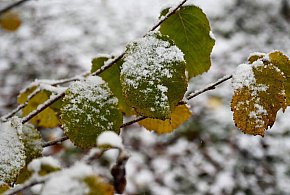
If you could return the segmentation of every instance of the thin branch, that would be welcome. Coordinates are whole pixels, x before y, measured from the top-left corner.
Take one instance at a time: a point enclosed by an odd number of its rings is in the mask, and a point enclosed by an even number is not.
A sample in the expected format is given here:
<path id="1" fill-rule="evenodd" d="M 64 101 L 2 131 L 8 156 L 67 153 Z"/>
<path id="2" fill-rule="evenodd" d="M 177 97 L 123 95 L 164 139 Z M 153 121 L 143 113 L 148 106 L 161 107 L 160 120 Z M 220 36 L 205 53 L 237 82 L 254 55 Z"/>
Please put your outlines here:
<path id="1" fill-rule="evenodd" d="M 55 140 L 43 143 L 42 146 L 43 148 L 54 145 L 59 144 L 60 144 L 64 141 L 68 140 L 69 138 L 67 136 L 63 136 L 63 137 L 58 138 Z"/>
<path id="2" fill-rule="evenodd" d="M 50 175 L 46 175 L 48 176 L 38 177 L 34 177 L 30 179 L 26 182 L 24 184 L 15 186 L 14 188 L 10 189 L 3 194 L 4 195 L 11 195 L 16 194 L 22 191 L 35 185 L 43 183 L 48 179 Z"/>
<path id="3" fill-rule="evenodd" d="M 26 123 L 27 122 L 42 111 L 55 102 L 59 99 L 63 97 L 65 94 L 65 92 L 62 92 L 57 95 L 53 95 L 46 101 L 42 104 L 38 106 L 39 107 L 35 110 L 34 110 L 28 114 L 28 115 L 23 118 L 22 119 L 22 124 Z"/>
<path id="4" fill-rule="evenodd" d="M 144 119 L 149 118 L 145 116 L 141 116 L 128 122 L 121 125 L 120 128 L 122 128 L 130 125 L 140 121 Z"/>
<path id="5" fill-rule="evenodd" d="M 40 89 L 36 89 L 35 91 L 28 96 L 26 101 L 22 104 L 18 105 L 18 107 L 13 110 L 9 113 L 1 117 L 1 121 L 6 121 L 13 116 L 19 111 L 25 107 L 32 98 L 40 92 Z"/>
<path id="6" fill-rule="evenodd" d="M 212 83 L 201 89 L 197 90 L 194 92 L 190 94 L 185 98 L 188 100 L 189 100 L 207 91 L 215 89 L 215 87 L 224 82 L 232 78 L 232 75 L 227 75 L 221 78 L 217 81 L 214 83 Z"/>
<path id="7" fill-rule="evenodd" d="M 178 10 L 181 6 L 185 4 L 188 0 L 184 0 L 179 4 L 178 4 L 176 8 L 175 8 L 171 11 L 168 12 L 156 25 L 154 25 L 150 31 L 154 31 L 155 30 L 166 20 Z"/>
<path id="8" fill-rule="evenodd" d="M 7 6 L 7 7 L 4 8 L 0 10 L 0 16 L 6 12 L 10 10 L 23 4 L 24 3 L 30 1 L 28 0 L 21 0 L 17 2 Z"/>

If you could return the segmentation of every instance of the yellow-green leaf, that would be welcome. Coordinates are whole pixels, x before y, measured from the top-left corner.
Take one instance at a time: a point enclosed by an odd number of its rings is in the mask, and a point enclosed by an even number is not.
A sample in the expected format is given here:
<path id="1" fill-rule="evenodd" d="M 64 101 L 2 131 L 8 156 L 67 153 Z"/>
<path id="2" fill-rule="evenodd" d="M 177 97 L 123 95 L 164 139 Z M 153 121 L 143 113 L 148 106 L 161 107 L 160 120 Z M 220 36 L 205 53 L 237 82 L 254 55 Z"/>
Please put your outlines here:
<path id="1" fill-rule="evenodd" d="M 19 28 L 21 24 L 21 20 L 17 13 L 13 12 L 7 12 L 3 14 L 0 17 L 0 24 L 1 28 L 5 29 L 3 30 L 11 31 L 15 31 Z"/>
<path id="2" fill-rule="evenodd" d="M 281 52 L 279 51 L 275 51 L 270 53 L 269 54 L 269 58 L 271 63 L 276 66 L 283 72 L 285 77 L 286 77 L 285 88 L 286 97 L 287 101 L 287 106 L 290 106 L 290 61 L 288 57 Z"/>
<path id="3" fill-rule="evenodd" d="M 163 120 L 148 118 L 138 122 L 138 123 L 144 127 L 149 130 L 152 130 L 158 133 L 159 134 L 169 133 L 173 131 L 173 130 L 177 128 L 191 117 L 191 113 L 187 106 L 185 105 L 178 105 L 173 111 L 170 117 L 170 119 Z"/>
<path id="4" fill-rule="evenodd" d="M 234 89 L 234 94 L 231 105 L 234 117 L 235 125 L 245 133 L 255 135 L 259 135 L 263 136 L 266 130 L 274 124 L 278 110 L 282 108 L 284 110 L 286 107 L 286 99 L 284 91 L 284 84 L 286 80 L 280 70 L 275 66 L 268 62 L 263 61 L 263 60 L 259 58 L 251 64 L 243 64 L 238 67 L 234 75 L 232 81 Z"/>
<path id="5" fill-rule="evenodd" d="M 35 126 L 48 128 L 52 128 L 56 127 L 60 125 L 59 118 L 56 112 L 50 107 L 48 107 L 41 112 L 30 120 L 30 123 L 34 124 Z M 34 110 L 38 108 L 37 107 L 43 103 L 47 100 L 48 100 L 51 93 L 43 90 L 39 92 L 39 93 L 29 100 L 28 105 L 22 109 L 22 115 L 23 117 L 27 115 Z M 29 89 L 18 95 L 18 104 L 22 104 L 27 101 L 27 97 L 37 88 L 33 87 Z"/>
<path id="6" fill-rule="evenodd" d="M 113 131 L 119 134 L 120 128 L 123 121 L 122 115 L 118 107 L 118 99 L 113 95 L 106 82 L 100 78 L 102 77 L 94 76 L 89 76 L 84 80 L 75 82 L 70 85 L 63 100 L 63 106 L 61 109 L 61 119 L 64 130 L 65 133 L 76 146 L 83 148 L 90 148 L 96 146 L 96 139 L 103 131 Z"/>
<path id="7" fill-rule="evenodd" d="M 136 112 L 140 115 L 164 120 L 164 119 L 169 118 L 172 111 L 178 103 L 183 97 L 187 87 L 187 80 L 185 74 L 185 64 L 182 52 L 167 38 L 156 32 L 149 34 L 144 37 L 129 44 L 125 53 L 124 62 L 121 67 L 121 81 L 122 91 L 127 104 L 135 109 Z"/>
<path id="8" fill-rule="evenodd" d="M 168 35 L 181 50 L 185 54 L 186 67 L 188 74 L 190 78 L 202 73 L 206 71 L 210 68 L 211 64 L 210 55 L 215 42 L 213 38 L 210 35 L 210 27 L 209 22 L 206 16 L 201 9 L 195 6 L 191 5 L 192 6 L 183 6 L 161 24 L 160 28 L 160 32 L 164 35 Z M 169 9 L 164 9 L 161 14 L 163 16 Z"/>

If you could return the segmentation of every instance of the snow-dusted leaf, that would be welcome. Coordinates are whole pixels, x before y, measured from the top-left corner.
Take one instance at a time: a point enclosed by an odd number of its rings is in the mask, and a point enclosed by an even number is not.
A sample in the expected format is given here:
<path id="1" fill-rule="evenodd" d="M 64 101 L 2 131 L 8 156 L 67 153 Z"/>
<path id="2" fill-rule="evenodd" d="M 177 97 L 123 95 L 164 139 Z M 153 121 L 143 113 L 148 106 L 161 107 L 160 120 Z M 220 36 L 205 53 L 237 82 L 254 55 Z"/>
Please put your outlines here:
<path id="1" fill-rule="evenodd" d="M 25 148 L 26 162 L 25 167 L 22 169 L 21 170 L 16 182 L 17 183 L 22 183 L 26 180 L 31 176 L 31 172 L 27 170 L 27 165 L 34 159 L 42 156 L 42 151 L 43 149 L 41 143 L 42 145 L 42 141 L 41 136 L 38 130 L 34 128 L 34 126 L 30 124 L 24 124 L 22 128 L 21 139 L 22 143 L 23 143 Z"/>
<path id="2" fill-rule="evenodd" d="M 165 119 L 170 117 L 171 112 L 177 104 L 183 97 L 187 87 L 187 80 L 185 74 L 185 64 L 182 52 L 166 38 L 155 32 L 147 35 L 144 37 L 134 42 L 130 43 L 127 47 L 126 53 L 124 58 L 124 62 L 121 67 L 121 82 L 123 94 L 128 105 L 134 108 L 138 114 L 152 118 Z"/>
<path id="3" fill-rule="evenodd" d="M 82 148 L 88 148 L 96 146 L 96 139 L 103 131 L 113 131 L 119 134 L 120 127 L 122 124 L 122 115 L 118 108 L 118 100 L 112 93 L 107 84 L 103 81 L 101 77 L 95 76 L 90 76 L 84 80 L 75 82 L 70 85 L 63 100 L 63 106 L 61 109 L 61 120 L 66 134 L 74 144 Z"/>
<path id="4" fill-rule="evenodd" d="M 168 35 L 183 52 L 186 63 L 186 68 L 188 72 L 190 78 L 207 71 L 211 65 L 210 55 L 215 42 L 215 41 L 210 34 L 211 33 L 210 28 L 209 22 L 206 16 L 201 9 L 197 7 L 192 5 L 193 6 L 186 6 L 182 7 L 172 15 L 164 22 L 160 25 L 160 32 L 164 35 Z M 161 16 L 165 15 L 168 11 L 168 9 L 163 10 Z"/>
<path id="5" fill-rule="evenodd" d="M 187 106 L 185 105 L 179 105 L 177 106 L 176 106 L 172 113 L 170 117 L 170 119 L 163 120 L 148 118 L 138 122 L 141 125 L 146 128 L 146 129 L 155 131 L 159 134 L 169 133 L 173 131 L 173 130 L 177 128 L 191 117 L 191 113 Z"/>
<path id="6" fill-rule="evenodd" d="M 273 51 L 267 54 L 265 53 L 254 52 L 256 53 L 251 54 L 249 58 L 248 59 L 249 63 L 252 63 L 259 59 L 263 61 L 265 62 L 263 63 L 270 63 L 272 64 L 281 70 L 286 78 L 286 82 L 284 83 L 286 96 L 287 102 L 287 106 L 289 106 L 290 104 L 290 61 L 288 57 L 280 51 Z"/>
<path id="7" fill-rule="evenodd" d="M 103 80 L 105 80 L 108 84 L 113 93 L 118 99 L 118 104 L 121 111 L 127 115 L 131 115 L 135 113 L 134 112 L 132 108 L 128 106 L 122 94 L 120 79 L 120 67 L 122 64 L 123 63 L 122 60 L 120 60 L 117 62 L 108 69 L 100 74 L 99 76 L 101 76 Z M 109 60 L 109 58 L 105 56 L 101 57 L 95 58 L 92 60 L 92 65 L 91 72 L 93 72 L 97 70 L 102 67 L 107 60 Z"/>
<path id="8" fill-rule="evenodd" d="M 59 118 L 56 112 L 50 107 L 48 107 L 41 112 L 36 116 L 31 119 L 30 122 L 35 125 L 41 127 L 49 128 L 53 128 L 58 126 L 60 125 Z M 34 110 L 40 105 L 50 98 L 48 97 L 52 94 L 50 92 L 43 90 L 29 100 L 28 105 L 22 109 L 22 116 L 26 116 L 27 115 Z M 18 99 L 18 103 L 20 104 L 24 103 L 27 99 L 27 97 L 37 88 L 33 87 L 19 94 Z"/>
<path id="9" fill-rule="evenodd" d="M 285 77 L 286 77 L 285 88 L 286 97 L 287 101 L 287 106 L 290 106 L 290 61 L 288 57 L 281 52 L 279 51 L 273 51 L 275 52 L 271 52 L 267 55 L 269 55 L 269 59 L 272 64 L 276 66 L 283 72 Z"/>
<path id="10" fill-rule="evenodd" d="M 42 156 L 42 149 L 43 151 L 42 144 L 42 139 L 40 134 L 38 130 L 34 128 L 34 126 L 30 124 L 26 124 L 24 125 L 23 125 L 21 137 L 25 147 L 26 158 L 26 162 L 27 164 L 33 160 L 35 158 Z"/>
<path id="11" fill-rule="evenodd" d="M 114 195 L 114 190 L 112 186 L 106 182 L 101 178 L 93 175 L 94 171 L 89 165 L 78 163 L 73 166 L 67 169 L 55 173 L 54 177 L 50 177 L 49 181 L 46 181 L 43 187 L 41 194 L 44 195 L 68 194 L 73 195 L 82 195 L 86 194 L 91 195 Z"/>
<path id="12" fill-rule="evenodd" d="M 0 19 L 0 27 L 5 30 L 10 31 L 15 31 L 19 28 L 21 24 L 21 20 L 18 14 L 14 12 L 9 11 L 11 12 L 7 12 L 3 14 L 1 14 Z"/>
<path id="13" fill-rule="evenodd" d="M 234 90 L 234 95 L 232 99 L 231 107 L 234 115 L 234 119 L 236 126 L 242 130 L 245 134 L 259 135 L 263 136 L 268 127 L 271 127 L 275 121 L 277 112 L 281 107 L 284 111 L 286 107 L 286 102 L 284 84 L 286 80 L 282 72 L 278 68 L 267 61 L 257 58 L 258 59 L 251 64 L 245 64 L 239 65 L 233 77 L 232 83 Z"/>
<path id="14" fill-rule="evenodd" d="M 12 120 L 4 123 L 0 123 L 0 181 L 3 181 L 9 184 L 13 183 L 20 172 L 20 171 L 25 165 L 25 159 L 26 159 L 24 146 L 19 137 L 18 132 L 21 131 L 22 126 L 20 122 L 13 119 Z"/>

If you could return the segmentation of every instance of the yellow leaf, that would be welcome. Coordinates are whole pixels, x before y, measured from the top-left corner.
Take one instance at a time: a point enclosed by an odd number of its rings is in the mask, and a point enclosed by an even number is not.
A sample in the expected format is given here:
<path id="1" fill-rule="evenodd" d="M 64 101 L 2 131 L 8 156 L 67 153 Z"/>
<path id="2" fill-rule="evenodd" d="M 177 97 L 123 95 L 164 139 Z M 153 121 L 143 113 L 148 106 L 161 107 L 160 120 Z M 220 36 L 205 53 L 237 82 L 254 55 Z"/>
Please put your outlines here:
<path id="1" fill-rule="evenodd" d="M 7 12 L 3 14 L 0 18 L 0 26 L 4 29 L 8 31 L 15 31 L 19 28 L 21 24 L 21 20 L 18 15 L 17 13 L 13 12 Z"/>
<path id="2" fill-rule="evenodd" d="M 285 111 L 286 105 L 286 99 L 284 91 L 284 83 L 287 81 L 279 69 L 268 61 L 264 61 L 263 59 L 257 58 L 257 61 L 253 62 L 251 65 L 247 64 L 240 65 L 233 77 L 233 85 L 235 89 L 231 105 L 234 117 L 235 125 L 245 133 L 255 135 L 259 135 L 263 136 L 265 131 L 274 124 L 278 110 L 281 108 Z"/>
<path id="3" fill-rule="evenodd" d="M 113 195 L 114 193 L 114 187 L 110 184 L 104 181 L 101 177 L 93 175 L 91 176 L 89 176 L 83 179 L 84 183 L 89 187 L 89 192 L 86 194 L 91 195 Z"/>
<path id="4" fill-rule="evenodd" d="M 1 194 L 10 189 L 9 185 L 7 183 L 1 182 L 0 183 L 0 194 Z"/>
<path id="5" fill-rule="evenodd" d="M 48 107 L 30 120 L 30 122 L 36 126 L 47 128 L 53 128 L 59 126 L 60 124 L 57 114 L 52 108 Z M 23 117 L 27 115 L 34 110 L 41 104 L 45 102 L 45 101 L 49 99 L 50 92 L 44 91 L 40 91 L 37 95 L 30 99 L 27 106 L 26 107 L 22 109 L 22 115 Z M 32 87 L 19 95 L 18 98 L 18 103 L 20 104 L 24 103 L 27 99 L 28 96 L 34 91 L 36 87 Z"/>
<path id="6" fill-rule="evenodd" d="M 189 109 L 186 105 L 180 105 L 176 106 L 172 113 L 170 117 L 170 119 L 163 120 L 148 118 L 138 122 L 138 123 L 146 128 L 146 129 L 155 131 L 159 134 L 169 133 L 171 132 L 178 127 L 183 123 L 189 119 L 191 115 L 191 113 Z"/>

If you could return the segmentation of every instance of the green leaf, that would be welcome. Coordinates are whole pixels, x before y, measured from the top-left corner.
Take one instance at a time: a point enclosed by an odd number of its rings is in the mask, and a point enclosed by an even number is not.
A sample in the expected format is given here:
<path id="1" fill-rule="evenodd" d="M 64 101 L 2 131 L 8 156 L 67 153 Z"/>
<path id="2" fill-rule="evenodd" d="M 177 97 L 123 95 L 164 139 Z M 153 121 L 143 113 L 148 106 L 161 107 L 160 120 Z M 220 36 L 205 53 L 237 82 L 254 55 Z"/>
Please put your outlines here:
<path id="1" fill-rule="evenodd" d="M 161 24 L 160 28 L 160 32 L 164 35 L 168 35 L 181 50 L 185 54 L 186 68 L 190 78 L 205 72 L 210 68 L 211 64 L 210 55 L 215 42 L 213 38 L 211 38 L 210 33 L 210 27 L 209 22 L 206 16 L 201 9 L 195 6 L 183 6 Z M 161 15 L 165 15 L 168 9 L 163 10 Z"/>
<path id="2" fill-rule="evenodd" d="M 34 128 L 34 126 L 30 124 L 25 124 L 22 129 L 21 140 L 24 144 L 26 156 L 26 165 L 34 159 L 42 156 L 42 149 L 43 151 L 42 144 L 42 139 L 40 134 L 38 130 Z"/>
<path id="3" fill-rule="evenodd" d="M 178 103 L 183 97 L 187 87 L 187 80 L 185 74 L 185 64 L 182 52 L 168 39 L 159 33 L 152 33 L 128 45 L 124 58 L 124 62 L 121 67 L 121 81 L 122 91 L 126 101 L 129 106 L 133 107 L 138 114 L 152 118 L 165 119 L 170 117 L 172 111 Z"/>
<path id="4" fill-rule="evenodd" d="M 22 126 L 21 140 L 24 145 L 25 149 L 26 160 L 25 158 L 25 167 L 21 170 L 16 182 L 17 183 L 22 183 L 27 180 L 31 176 L 31 172 L 27 170 L 27 166 L 33 159 L 38 158 L 42 156 L 42 151 L 43 149 L 41 143 L 42 145 L 42 141 L 41 136 L 38 130 L 34 128 L 34 126 L 30 124 L 26 124 Z"/>
<path id="5" fill-rule="evenodd" d="M 124 98 L 122 94 L 120 79 L 120 67 L 124 61 L 120 60 L 114 64 L 108 69 L 100 74 L 99 76 L 101 76 L 103 80 L 107 82 L 114 95 L 118 98 L 118 104 L 121 111 L 127 115 L 133 115 L 134 113 L 133 109 L 127 105 Z M 91 72 L 94 72 L 103 66 L 105 62 L 110 58 L 104 56 L 102 57 L 94 58 L 92 61 L 92 65 Z"/>
<path id="6" fill-rule="evenodd" d="M 96 139 L 103 131 L 112 131 L 119 133 L 122 122 L 122 115 L 118 108 L 118 100 L 112 93 L 107 84 L 99 76 L 90 76 L 84 80 L 75 82 L 70 85 L 63 100 L 63 106 L 61 109 L 61 120 L 65 133 L 76 146 L 83 148 L 90 148 L 96 146 Z"/>
<path id="7" fill-rule="evenodd" d="M 243 64 L 238 67 L 233 77 L 234 97 L 233 95 L 231 106 L 233 113 L 236 126 L 242 130 L 245 134 L 259 135 L 263 136 L 266 130 L 274 124 L 278 110 L 282 108 L 284 111 L 286 108 L 286 99 L 284 91 L 284 84 L 286 79 L 278 68 L 270 63 L 257 58 L 258 59 L 251 64 Z"/>
<path id="8" fill-rule="evenodd" d="M 48 128 L 52 128 L 56 127 L 60 125 L 58 114 L 52 109 L 53 105 L 57 105 L 61 101 L 57 101 L 56 103 L 45 109 L 40 113 L 36 116 L 31 119 L 30 122 L 36 126 L 41 127 Z M 41 104 L 48 100 L 50 95 L 52 93 L 44 90 L 39 92 L 39 93 L 29 100 L 28 105 L 22 109 L 22 115 L 23 117 L 27 115 L 31 112 L 35 110 Z M 22 103 L 26 102 L 27 98 L 36 88 L 37 87 L 33 87 L 19 94 L 18 99 L 17 99 L 19 104 L 24 104 Z"/>

